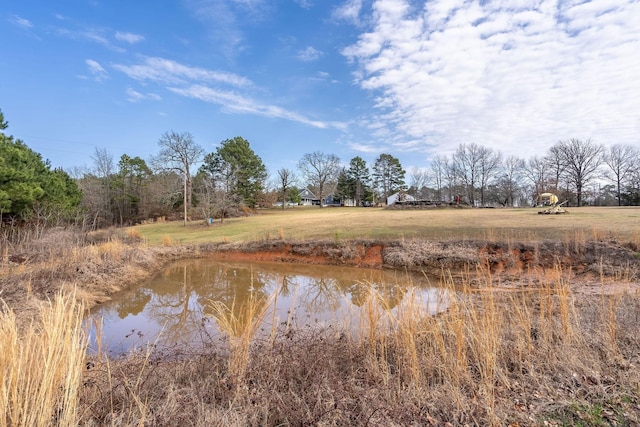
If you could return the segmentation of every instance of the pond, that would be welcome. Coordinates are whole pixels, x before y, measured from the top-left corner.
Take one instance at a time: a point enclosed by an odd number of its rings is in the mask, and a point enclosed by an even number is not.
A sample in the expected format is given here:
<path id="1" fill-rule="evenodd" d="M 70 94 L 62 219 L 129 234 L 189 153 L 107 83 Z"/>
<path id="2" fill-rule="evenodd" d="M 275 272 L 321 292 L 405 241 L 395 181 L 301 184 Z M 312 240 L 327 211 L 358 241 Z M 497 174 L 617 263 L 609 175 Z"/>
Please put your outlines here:
<path id="1" fill-rule="evenodd" d="M 275 327 L 305 327 L 311 325 L 340 328 L 346 331 L 357 331 L 363 310 L 370 305 L 369 295 L 374 292 L 376 299 L 386 312 L 393 313 L 408 303 L 420 315 L 431 315 L 445 309 L 448 304 L 447 291 L 439 286 L 439 279 L 415 273 L 386 270 L 300 264 L 276 263 L 221 262 L 209 259 L 198 259 L 174 263 L 147 282 L 116 295 L 112 300 L 95 308 L 89 318 L 90 324 L 91 348 L 96 349 L 99 335 L 100 349 L 117 354 L 152 344 L 163 347 L 176 347 L 200 346 L 220 336 L 220 320 L 216 316 L 223 312 L 243 322 L 259 321 L 259 330 L 268 335 Z M 257 303 L 258 309 L 251 320 L 243 318 L 243 308 L 251 302 Z"/>

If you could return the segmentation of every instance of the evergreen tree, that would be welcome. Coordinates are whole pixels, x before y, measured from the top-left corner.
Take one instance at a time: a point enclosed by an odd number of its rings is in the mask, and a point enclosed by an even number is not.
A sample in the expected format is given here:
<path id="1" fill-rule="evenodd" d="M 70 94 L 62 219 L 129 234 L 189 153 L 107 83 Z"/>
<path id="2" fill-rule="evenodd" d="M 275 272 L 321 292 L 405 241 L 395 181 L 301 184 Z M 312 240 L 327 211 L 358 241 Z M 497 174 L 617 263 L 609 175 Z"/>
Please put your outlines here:
<path id="1" fill-rule="evenodd" d="M 211 165 L 215 170 L 215 163 L 223 162 L 230 168 L 229 172 L 229 176 L 233 176 L 233 181 L 229 190 L 233 193 L 240 197 L 243 203 L 252 208 L 256 207 L 259 196 L 264 190 L 264 184 L 267 177 L 267 173 L 266 168 L 261 159 L 252 149 L 248 141 L 241 137 L 234 137 L 236 138 L 224 140 L 214 153 L 205 157 L 205 164 L 212 162 Z"/>
<path id="2" fill-rule="evenodd" d="M 0 212 L 26 219 L 34 202 L 44 196 L 44 191 L 42 183 L 47 167 L 42 160 L 40 155 L 30 149 L 21 141 L 0 133 Z"/>
<path id="3" fill-rule="evenodd" d="M 42 213 L 46 212 L 46 218 L 57 217 L 55 218 L 69 217 L 80 203 L 81 194 L 75 182 L 61 169 L 51 170 L 50 164 L 42 159 L 40 154 L 30 149 L 24 142 L 0 132 L 0 215 L 10 215 L 25 220 L 29 219 L 34 213 L 35 208 Z M 0 129 L 7 129 L 7 124 L 0 110 Z"/>
<path id="4" fill-rule="evenodd" d="M 152 172 L 144 160 L 137 156 L 133 158 L 126 154 L 123 154 L 118 163 L 118 170 L 114 184 L 117 190 L 116 201 L 121 225 L 125 223 L 134 223 L 140 218 L 142 201 L 145 196 L 145 187 Z"/>
<path id="5" fill-rule="evenodd" d="M 405 170 L 403 169 L 399 160 L 390 154 L 381 154 L 377 159 L 373 168 L 373 180 L 375 185 L 380 192 L 380 196 L 385 199 L 394 193 L 405 188 Z"/>
<path id="6" fill-rule="evenodd" d="M 370 173 L 365 160 L 358 156 L 350 160 L 350 166 L 347 172 L 347 176 L 351 182 L 352 188 L 352 193 L 351 197 L 355 200 L 357 206 L 361 206 L 363 201 L 369 197 L 371 193 L 370 184 Z"/>
<path id="7" fill-rule="evenodd" d="M 343 201 L 346 199 L 355 199 L 355 184 L 354 180 L 349 177 L 347 170 L 343 168 L 340 171 L 338 175 L 336 189 L 335 194 Z"/>

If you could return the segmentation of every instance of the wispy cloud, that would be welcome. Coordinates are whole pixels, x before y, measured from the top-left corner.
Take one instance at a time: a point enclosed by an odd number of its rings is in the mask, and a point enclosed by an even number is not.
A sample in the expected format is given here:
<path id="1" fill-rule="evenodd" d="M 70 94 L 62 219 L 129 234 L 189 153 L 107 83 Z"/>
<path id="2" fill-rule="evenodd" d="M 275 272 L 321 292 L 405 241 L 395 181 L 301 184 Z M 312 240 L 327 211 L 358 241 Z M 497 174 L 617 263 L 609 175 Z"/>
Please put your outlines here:
<path id="1" fill-rule="evenodd" d="M 273 118 L 278 118 L 296 122 L 322 129 L 333 128 L 342 130 L 346 128 L 346 124 L 341 122 L 331 122 L 314 120 L 297 113 L 285 109 L 277 106 L 260 103 L 248 97 L 243 96 L 233 92 L 216 89 L 201 85 L 194 85 L 184 88 L 168 88 L 173 92 L 183 96 L 221 105 L 227 110 L 232 112 L 253 114 Z"/>
<path id="2" fill-rule="evenodd" d="M 299 60 L 306 62 L 310 62 L 314 61 L 318 59 L 322 56 L 322 52 L 310 46 L 302 50 L 299 50 L 296 55 Z"/>
<path id="3" fill-rule="evenodd" d="M 313 2 L 310 0 L 294 0 L 301 8 L 306 9 L 311 9 L 313 6 Z"/>
<path id="4" fill-rule="evenodd" d="M 265 6 L 266 2 L 266 0 L 232 0 L 232 2 L 238 5 L 240 5 L 247 8 L 261 8 Z"/>
<path id="5" fill-rule="evenodd" d="M 247 78 L 231 73 L 206 69 L 198 67 L 187 66 L 171 60 L 157 57 L 148 57 L 143 59 L 142 63 L 134 65 L 128 65 L 116 64 L 112 67 L 137 80 L 147 80 L 170 84 L 185 83 L 192 81 L 225 83 L 232 86 L 243 87 L 251 86 L 252 82 Z"/>
<path id="6" fill-rule="evenodd" d="M 10 19 L 11 22 L 16 25 L 20 27 L 25 29 L 29 29 L 33 28 L 33 26 L 32 22 L 27 19 L 21 17 L 17 15 L 12 15 Z"/>
<path id="7" fill-rule="evenodd" d="M 154 57 L 143 59 L 142 63 L 134 65 L 114 64 L 113 68 L 136 80 L 153 82 L 161 85 L 165 85 L 165 89 L 182 96 L 220 105 L 229 112 L 252 114 L 268 117 L 284 119 L 301 123 L 318 128 L 325 128 L 346 129 L 346 124 L 339 122 L 331 122 L 314 120 L 305 116 L 278 106 L 272 105 L 255 100 L 248 94 L 241 94 L 235 91 L 240 90 L 246 91 L 254 89 L 254 84 L 247 78 L 230 73 L 189 66 L 167 59 Z M 130 88 L 127 92 L 129 102 L 136 102 L 143 99 L 150 99 Z"/>
<path id="8" fill-rule="evenodd" d="M 346 21 L 355 24 L 359 24 L 360 20 L 360 15 L 363 4 L 363 0 L 347 0 L 340 6 L 334 9 L 332 13 L 332 18 L 338 20 L 342 21 Z"/>
<path id="9" fill-rule="evenodd" d="M 403 0 L 375 0 L 372 7 L 372 27 L 342 53 L 360 66 L 354 75 L 356 83 L 376 96 L 376 108 L 381 112 L 371 120 L 385 125 L 377 131 L 389 136 L 394 147 L 410 150 L 450 152 L 461 142 L 475 142 L 526 157 L 541 152 L 561 138 L 590 138 L 601 143 L 619 142 L 636 144 L 640 128 L 640 28 L 640 3 L 632 0 L 580 3 L 528 2 L 475 2 L 432 0 L 422 3 L 423 9 L 415 9 L 415 3 Z M 531 147 L 528 153 L 522 147 Z"/>
<path id="10" fill-rule="evenodd" d="M 148 93 L 144 94 L 133 89 L 129 87 L 126 91 L 127 99 L 130 102 L 135 103 L 146 100 L 159 101 L 162 99 L 158 94 L 152 93 Z"/>
<path id="11" fill-rule="evenodd" d="M 80 40 L 98 44 L 115 52 L 124 52 L 125 50 L 118 46 L 112 43 L 110 39 L 105 34 L 106 31 L 102 29 L 81 29 L 81 30 L 65 28 L 56 28 L 55 33 L 59 36 L 75 40 Z"/>
<path id="12" fill-rule="evenodd" d="M 85 62 L 93 79 L 98 82 L 101 82 L 109 78 L 108 72 L 96 61 L 88 58 Z"/>
<path id="13" fill-rule="evenodd" d="M 352 150 L 363 153 L 374 154 L 381 153 L 385 151 L 385 147 L 379 145 L 371 144 L 373 145 L 355 142 L 351 142 L 347 144 Z"/>
<path id="14" fill-rule="evenodd" d="M 126 42 L 130 44 L 134 44 L 140 42 L 144 40 L 143 36 L 137 34 L 129 33 L 116 32 L 115 37 L 117 40 Z"/>
<path id="15" fill-rule="evenodd" d="M 244 36 L 238 23 L 238 19 L 234 11 L 233 4 L 228 0 L 187 0 L 185 4 L 190 8 L 193 15 L 196 19 L 206 24 L 209 29 L 209 36 L 212 40 L 212 48 L 220 49 L 223 54 L 228 57 L 234 57 L 237 53 L 243 49 Z"/>

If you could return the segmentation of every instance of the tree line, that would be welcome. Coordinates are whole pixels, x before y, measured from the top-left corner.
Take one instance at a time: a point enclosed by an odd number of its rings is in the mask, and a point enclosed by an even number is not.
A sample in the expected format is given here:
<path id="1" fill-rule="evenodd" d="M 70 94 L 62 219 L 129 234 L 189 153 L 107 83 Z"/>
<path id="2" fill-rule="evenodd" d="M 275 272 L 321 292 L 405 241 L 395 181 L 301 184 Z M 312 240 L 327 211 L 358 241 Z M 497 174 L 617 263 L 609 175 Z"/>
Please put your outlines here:
<path id="1" fill-rule="evenodd" d="M 525 159 L 514 156 L 505 156 L 499 151 L 473 143 L 459 145 L 451 155 L 435 155 L 427 168 L 412 168 L 407 174 L 397 158 L 389 154 L 381 154 L 370 169 L 361 157 L 352 158 L 348 167 L 341 167 L 337 157 L 317 152 L 305 155 L 299 165 L 305 184 L 317 191 L 319 198 L 330 192 L 341 198 L 354 201 L 356 205 L 384 202 L 391 194 L 398 192 L 418 200 L 440 203 L 461 203 L 476 207 L 497 206 L 525 206 L 538 204 L 540 194 L 550 192 L 574 206 L 591 205 L 640 205 L 640 148 L 629 145 L 617 144 L 607 147 L 589 140 L 570 139 L 557 142 L 543 155 Z M 279 177 L 291 176 L 294 171 L 280 170 Z M 285 181 L 280 180 L 280 189 L 286 189 Z"/>
<path id="2" fill-rule="evenodd" d="M 540 193 L 551 192 L 573 205 L 640 205 L 640 150 L 636 147 L 618 144 L 608 147 L 586 140 L 570 139 L 557 142 L 543 155 L 525 159 L 514 156 L 505 157 L 499 151 L 473 143 L 459 145 L 451 155 L 435 155 L 426 167 L 405 171 L 397 157 L 387 153 L 380 154 L 370 167 L 359 155 L 345 164 L 336 155 L 317 151 L 305 154 L 294 169 L 280 168 L 270 179 L 265 165 L 246 140 L 239 136 L 222 141 L 212 153 L 206 153 L 189 132 L 166 131 L 158 139 L 158 153 L 146 160 L 124 154 L 116 161 L 106 149 L 96 149 L 89 168 L 66 171 L 54 168 L 22 141 L 2 133 L 9 126 L 0 110 L 0 217 L 3 223 L 20 221 L 51 225 L 73 223 L 86 229 L 133 224 L 156 218 L 180 218 L 219 219 L 244 214 L 257 208 L 301 203 L 300 190 L 306 187 L 314 194 L 321 208 L 328 197 L 335 203 L 359 206 L 382 204 L 393 194 L 436 203 L 461 203 L 473 206 L 519 206 L 535 204 Z"/>

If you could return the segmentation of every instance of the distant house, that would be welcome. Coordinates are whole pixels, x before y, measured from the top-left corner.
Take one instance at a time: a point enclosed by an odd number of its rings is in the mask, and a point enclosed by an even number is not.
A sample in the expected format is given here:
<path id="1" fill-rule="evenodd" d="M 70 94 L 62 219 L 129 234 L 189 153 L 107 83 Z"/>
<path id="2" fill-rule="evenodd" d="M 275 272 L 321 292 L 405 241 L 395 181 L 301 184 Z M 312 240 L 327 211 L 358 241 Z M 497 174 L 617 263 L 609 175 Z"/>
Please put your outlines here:
<path id="1" fill-rule="evenodd" d="M 319 205 L 320 203 L 320 199 L 313 194 L 307 187 L 299 192 L 301 200 L 300 204 L 303 205 L 307 206 L 314 205 Z"/>
<path id="2" fill-rule="evenodd" d="M 342 204 L 342 199 L 335 196 L 335 195 L 332 194 L 327 196 L 323 199 L 323 206 L 341 206 Z"/>
<path id="3" fill-rule="evenodd" d="M 390 195 L 387 199 L 386 203 L 388 206 L 397 203 L 395 202 L 415 201 L 415 197 L 412 196 L 403 191 L 401 191 Z"/>

